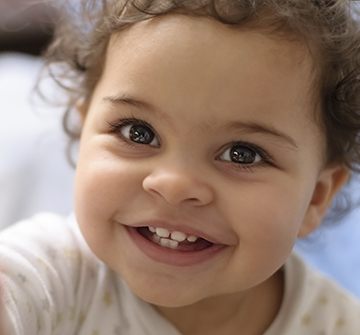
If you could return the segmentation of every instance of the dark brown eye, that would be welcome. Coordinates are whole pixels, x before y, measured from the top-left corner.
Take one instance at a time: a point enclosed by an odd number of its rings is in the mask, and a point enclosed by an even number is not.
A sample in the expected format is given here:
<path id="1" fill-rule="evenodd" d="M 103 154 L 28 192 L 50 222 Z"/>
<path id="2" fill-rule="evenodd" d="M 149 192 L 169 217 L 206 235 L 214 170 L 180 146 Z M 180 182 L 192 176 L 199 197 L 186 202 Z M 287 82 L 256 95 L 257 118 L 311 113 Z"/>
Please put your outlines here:
<path id="1" fill-rule="evenodd" d="M 262 156 L 254 149 L 248 146 L 241 144 L 235 144 L 225 150 L 220 157 L 220 159 L 238 164 L 251 165 L 257 164 L 263 160 Z"/>
<path id="2" fill-rule="evenodd" d="M 124 136 L 128 136 L 129 139 L 134 142 L 142 144 L 151 144 L 155 136 L 155 135 L 152 130 L 147 127 L 143 125 L 130 125 L 122 129 L 122 133 Z"/>
<path id="3" fill-rule="evenodd" d="M 252 164 L 256 162 L 259 155 L 253 150 L 244 146 L 240 145 L 236 145 L 230 148 L 230 157 L 233 162 L 237 163 L 248 164 Z"/>
<path id="4" fill-rule="evenodd" d="M 150 125 L 145 122 L 141 120 L 133 119 L 128 119 L 113 123 L 109 123 L 111 128 L 111 132 L 116 134 L 123 139 L 129 142 L 140 144 L 153 146 L 158 147 L 160 143 L 157 136 Z"/>

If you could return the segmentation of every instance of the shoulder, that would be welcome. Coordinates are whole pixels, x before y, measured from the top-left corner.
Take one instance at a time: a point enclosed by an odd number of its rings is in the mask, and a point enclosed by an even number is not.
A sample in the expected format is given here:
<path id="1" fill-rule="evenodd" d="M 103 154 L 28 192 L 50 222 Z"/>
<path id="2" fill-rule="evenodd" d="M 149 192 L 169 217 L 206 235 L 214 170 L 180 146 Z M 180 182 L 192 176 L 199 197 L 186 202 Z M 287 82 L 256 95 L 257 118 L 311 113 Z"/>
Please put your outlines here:
<path id="1" fill-rule="evenodd" d="M 106 274 L 106 268 L 91 253 L 81 235 L 74 218 L 65 218 L 54 214 L 44 213 L 20 222 L 11 226 L 0 233 L 0 279 L 2 287 L 6 318 L 12 325 L 8 327 L 14 330 L 8 334 L 52 334 L 51 329 L 59 328 L 62 333 L 71 333 L 70 330 L 80 318 L 80 313 L 90 304 L 99 280 L 98 273 Z"/>
<path id="2" fill-rule="evenodd" d="M 1 271 L 8 276 L 13 276 L 17 279 L 19 271 L 23 274 L 26 272 L 33 277 L 41 277 L 42 281 L 54 283 L 77 282 L 81 274 L 86 270 L 95 272 L 102 264 L 93 254 L 87 245 L 79 229 L 76 221 L 73 216 L 65 217 L 50 213 L 42 213 L 36 215 L 29 219 L 21 221 L 0 232 L 0 253 Z"/>
<path id="3" fill-rule="evenodd" d="M 84 240 L 73 215 L 65 217 L 52 213 L 40 213 L 28 219 L 20 221 L 12 225 L 0 232 L 0 249 L 3 253 L 7 251 L 11 252 L 15 252 L 19 254 L 27 254 L 29 253 L 33 256 L 48 258 L 53 258 L 59 255 L 59 259 L 67 259 L 72 254 L 73 258 L 81 253 L 85 255 L 91 253 Z"/>
<path id="4" fill-rule="evenodd" d="M 339 285 L 308 265 L 297 255 L 293 254 L 285 266 L 285 287 L 284 298 L 282 306 L 278 316 L 270 330 L 266 335 L 272 335 L 274 329 L 278 334 L 281 329 L 281 334 L 306 335 L 310 334 L 329 335 L 358 335 L 360 327 L 360 302 L 348 292 L 339 286 Z"/>
<path id="5" fill-rule="evenodd" d="M 50 238 L 60 238 L 60 240 L 68 239 L 72 235 L 74 230 L 69 219 L 53 213 L 40 213 L 28 219 L 22 220 L 8 227 L 0 232 L 0 240 L 1 244 L 16 245 L 19 239 L 31 240 L 31 239 L 47 241 Z"/>

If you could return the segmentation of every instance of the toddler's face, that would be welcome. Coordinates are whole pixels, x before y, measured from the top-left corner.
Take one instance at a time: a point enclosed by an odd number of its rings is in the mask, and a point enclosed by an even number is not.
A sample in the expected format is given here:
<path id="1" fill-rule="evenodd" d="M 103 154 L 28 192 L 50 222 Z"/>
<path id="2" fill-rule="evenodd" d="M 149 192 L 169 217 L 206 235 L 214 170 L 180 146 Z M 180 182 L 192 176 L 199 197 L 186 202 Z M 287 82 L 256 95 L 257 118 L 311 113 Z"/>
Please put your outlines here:
<path id="1" fill-rule="evenodd" d="M 322 170 L 323 138 L 314 120 L 314 104 L 310 95 L 312 79 L 312 63 L 306 48 L 302 44 L 269 37 L 254 31 L 232 29 L 212 20 L 177 16 L 170 16 L 138 24 L 111 38 L 103 74 L 96 88 L 85 117 L 77 175 L 76 213 L 83 234 L 96 255 L 122 275 L 134 291 L 147 301 L 160 305 L 175 306 L 190 304 L 207 297 L 246 290 L 267 281 L 285 262 L 297 237 L 306 234 L 317 225 L 329 199 L 338 184 L 334 170 Z"/>

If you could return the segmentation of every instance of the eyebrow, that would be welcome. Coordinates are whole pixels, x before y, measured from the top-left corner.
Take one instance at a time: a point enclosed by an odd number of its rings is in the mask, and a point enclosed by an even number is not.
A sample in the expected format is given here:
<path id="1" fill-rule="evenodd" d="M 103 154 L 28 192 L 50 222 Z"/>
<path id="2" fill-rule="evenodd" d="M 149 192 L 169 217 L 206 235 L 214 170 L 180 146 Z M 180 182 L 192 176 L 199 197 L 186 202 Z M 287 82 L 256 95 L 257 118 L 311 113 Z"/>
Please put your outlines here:
<path id="1" fill-rule="evenodd" d="M 249 133 L 260 133 L 269 135 L 277 138 L 290 144 L 293 148 L 298 149 L 298 147 L 294 139 L 285 133 L 279 130 L 274 127 L 269 125 L 256 122 L 233 121 L 229 123 L 223 128 L 229 129 L 238 130 Z M 160 117 L 165 119 L 169 119 L 168 115 L 160 111 L 156 108 L 151 103 L 138 99 L 127 94 L 120 94 L 113 96 L 107 96 L 103 98 L 103 102 L 109 102 L 113 104 L 133 107 L 138 109 L 147 110 L 152 112 Z M 205 127 L 211 127 L 211 123 L 207 122 L 206 123 Z"/>
<path id="2" fill-rule="evenodd" d="M 105 102 L 109 102 L 116 105 L 120 105 L 137 108 L 138 109 L 147 110 L 152 112 L 162 118 L 167 119 L 168 119 L 168 115 L 160 111 L 156 108 L 151 103 L 144 101 L 138 99 L 127 94 L 118 94 L 120 95 L 111 96 L 107 96 L 103 98 L 104 103 Z"/>
<path id="3" fill-rule="evenodd" d="M 270 135 L 288 143 L 289 144 L 295 149 L 298 149 L 298 145 L 296 143 L 294 139 L 285 133 L 269 125 L 253 122 L 249 122 L 236 121 L 229 123 L 227 127 L 231 129 L 237 130 L 241 130 L 245 132 L 254 133 L 261 133 L 265 134 Z"/>

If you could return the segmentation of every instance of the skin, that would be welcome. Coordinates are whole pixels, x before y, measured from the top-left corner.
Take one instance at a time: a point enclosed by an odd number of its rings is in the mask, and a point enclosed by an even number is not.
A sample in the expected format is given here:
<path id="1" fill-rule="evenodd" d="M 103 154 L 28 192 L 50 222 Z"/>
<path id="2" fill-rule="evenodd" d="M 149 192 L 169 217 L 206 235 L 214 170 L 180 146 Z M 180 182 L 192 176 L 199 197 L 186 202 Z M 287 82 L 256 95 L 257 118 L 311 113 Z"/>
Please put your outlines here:
<path id="1" fill-rule="evenodd" d="M 235 334 L 239 328 L 246 334 L 261 334 L 272 323 L 280 307 L 283 291 L 283 276 L 280 269 L 288 257 L 297 238 L 305 236 L 318 226 L 333 196 L 346 180 L 347 172 L 342 166 L 324 166 L 324 140 L 322 132 L 314 120 L 314 101 L 310 95 L 313 69 L 313 63 L 307 48 L 300 42 L 281 40 L 258 31 L 230 28 L 210 19 L 173 15 L 136 24 L 126 31 L 111 37 L 106 56 L 104 70 L 90 101 L 79 108 L 84 120 L 76 180 L 76 214 L 81 229 L 89 245 L 97 256 L 123 277 L 135 294 L 152 304 L 184 334 Z M 156 262 L 141 252 L 127 235 L 124 225 L 134 225 L 149 219 L 161 219 L 189 225 L 216 238 L 226 246 L 223 251 L 209 261 L 194 266 L 180 267 Z M 123 127 L 114 132 L 108 124 L 127 118 L 140 119 L 150 124 L 156 134 L 151 144 L 137 144 L 126 138 L 129 128 Z M 257 153 L 255 163 L 246 166 L 229 160 L 229 149 L 235 141 L 251 143 L 265 150 L 272 159 L 266 163 Z M 115 102 L 113 98 L 127 95 L 143 101 L 145 105 Z M 263 127 L 231 127 L 231 122 L 257 124 Z M 275 135 L 262 129 L 272 127 L 285 136 Z"/>

